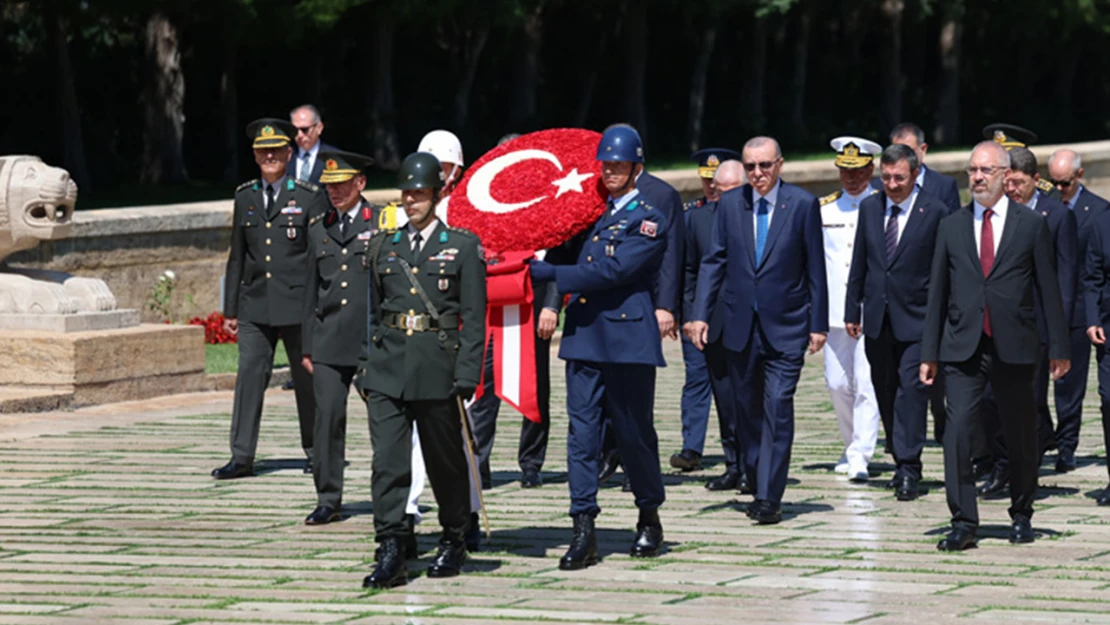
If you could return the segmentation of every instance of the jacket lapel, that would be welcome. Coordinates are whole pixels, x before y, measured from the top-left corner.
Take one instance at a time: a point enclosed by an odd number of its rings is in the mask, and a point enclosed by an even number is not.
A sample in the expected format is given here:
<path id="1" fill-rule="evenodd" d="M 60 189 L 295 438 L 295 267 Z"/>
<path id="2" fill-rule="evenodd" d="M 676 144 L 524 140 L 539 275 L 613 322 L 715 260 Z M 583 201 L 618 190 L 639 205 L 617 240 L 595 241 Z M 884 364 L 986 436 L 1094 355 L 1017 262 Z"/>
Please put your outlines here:
<path id="1" fill-rule="evenodd" d="M 925 208 L 920 206 L 921 193 L 918 193 L 913 206 L 909 207 L 906 224 L 896 246 L 894 254 L 890 261 L 888 266 L 893 264 L 899 257 L 906 246 L 906 241 L 912 237 L 924 219 Z M 884 196 L 884 207 L 885 205 L 885 194 Z"/>
<path id="2" fill-rule="evenodd" d="M 739 226 L 741 238 L 744 242 L 747 255 L 753 269 L 757 269 L 757 263 L 755 257 L 754 214 L 754 209 L 753 202 L 754 192 L 750 185 L 745 185 L 743 193 L 744 203 L 743 210 L 738 212 Z"/>
<path id="3" fill-rule="evenodd" d="M 995 256 L 994 262 L 991 267 L 990 275 L 992 275 L 1002 263 L 1005 258 L 1008 251 L 1013 247 L 1012 240 L 1015 235 L 1015 231 L 1018 226 L 1017 222 L 1027 216 L 1021 213 L 1032 213 L 1028 206 L 1014 202 L 1009 202 L 1008 212 Z"/>
<path id="4" fill-rule="evenodd" d="M 974 210 L 973 204 L 965 206 L 965 210 L 961 211 L 960 218 L 966 223 L 961 229 L 964 233 L 964 243 L 969 257 L 976 267 L 981 267 L 980 258 L 976 241 L 975 241 L 974 218 Z M 983 275 L 980 269 L 979 275 Z"/>
<path id="5" fill-rule="evenodd" d="M 1078 228 L 1082 229 L 1090 216 L 1089 203 L 1084 196 L 1088 193 L 1087 189 L 1084 187 L 1077 198 L 1074 211 L 1076 218 Z M 1066 202 L 1064 207 L 1067 207 Z"/>
<path id="6" fill-rule="evenodd" d="M 788 221 L 791 217 L 790 198 L 787 192 L 785 185 L 780 183 L 777 199 L 777 205 L 774 210 L 774 214 L 771 219 L 762 259 L 757 264 L 757 268 L 761 267 L 770 256 L 779 234 L 786 226 Z"/>

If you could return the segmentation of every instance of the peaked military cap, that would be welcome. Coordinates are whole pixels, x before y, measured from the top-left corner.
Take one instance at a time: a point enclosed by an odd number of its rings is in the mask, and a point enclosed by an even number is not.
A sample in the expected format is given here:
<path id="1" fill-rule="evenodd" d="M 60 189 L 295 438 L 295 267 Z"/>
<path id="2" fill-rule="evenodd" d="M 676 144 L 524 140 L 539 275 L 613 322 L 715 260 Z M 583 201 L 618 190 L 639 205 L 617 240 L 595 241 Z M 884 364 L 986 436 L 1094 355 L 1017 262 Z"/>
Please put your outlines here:
<path id="1" fill-rule="evenodd" d="M 290 144 L 295 133 L 295 127 L 286 120 L 275 118 L 262 118 L 249 123 L 246 129 L 247 136 L 253 140 L 252 149 L 279 148 Z"/>
<path id="2" fill-rule="evenodd" d="M 324 167 L 320 177 L 320 183 L 327 184 L 345 182 L 362 173 L 373 164 L 374 160 L 370 157 L 355 153 L 337 150 L 331 151 L 320 151 L 317 158 L 323 160 Z"/>
<path id="3" fill-rule="evenodd" d="M 737 152 L 733 150 L 725 148 L 707 148 L 696 151 L 689 157 L 698 164 L 698 174 L 701 178 L 705 178 L 709 179 L 713 178 L 720 163 L 729 160 L 741 160 L 741 155 Z"/>
<path id="4" fill-rule="evenodd" d="M 1027 145 L 1036 143 L 1038 138 L 1034 132 L 1024 128 L 1009 124 L 997 123 L 988 125 L 983 128 L 983 134 L 984 138 L 993 140 L 1001 145 L 1008 150 L 1014 147 L 1026 147 Z"/>
<path id="5" fill-rule="evenodd" d="M 837 153 L 835 161 L 836 166 L 845 169 L 856 169 L 863 168 L 872 163 L 875 156 L 882 152 L 882 146 L 872 141 L 858 137 L 850 136 L 842 136 L 834 139 L 829 143 Z"/>

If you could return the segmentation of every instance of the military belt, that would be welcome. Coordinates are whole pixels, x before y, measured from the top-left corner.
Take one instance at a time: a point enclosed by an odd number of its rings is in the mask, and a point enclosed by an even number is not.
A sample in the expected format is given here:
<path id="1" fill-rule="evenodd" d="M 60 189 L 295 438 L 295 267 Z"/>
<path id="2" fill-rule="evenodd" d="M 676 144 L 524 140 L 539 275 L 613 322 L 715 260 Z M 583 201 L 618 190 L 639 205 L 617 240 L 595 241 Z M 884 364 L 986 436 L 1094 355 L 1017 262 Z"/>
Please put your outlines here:
<path id="1" fill-rule="evenodd" d="M 427 314 L 423 313 L 417 314 L 393 313 L 387 315 L 385 324 L 389 327 L 403 331 L 410 335 L 415 332 L 437 331 L 441 329 L 458 329 L 458 315 L 441 315 L 438 320 Z"/>

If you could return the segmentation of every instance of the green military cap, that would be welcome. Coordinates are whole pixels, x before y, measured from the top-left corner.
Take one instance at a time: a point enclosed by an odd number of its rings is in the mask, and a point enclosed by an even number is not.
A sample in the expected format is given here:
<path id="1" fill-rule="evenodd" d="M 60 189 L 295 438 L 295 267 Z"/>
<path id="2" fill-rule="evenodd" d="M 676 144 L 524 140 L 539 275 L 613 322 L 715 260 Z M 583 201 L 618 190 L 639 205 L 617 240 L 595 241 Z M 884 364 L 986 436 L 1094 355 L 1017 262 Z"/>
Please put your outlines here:
<path id="1" fill-rule="evenodd" d="M 1009 124 L 997 123 L 988 125 L 983 128 L 983 134 L 984 138 L 993 140 L 1009 150 L 1015 147 L 1025 147 L 1028 145 L 1036 143 L 1038 138 L 1036 134 L 1029 130 L 1021 127 Z"/>
<path id="2" fill-rule="evenodd" d="M 252 149 L 278 148 L 289 145 L 292 141 L 291 137 L 295 136 L 295 128 L 290 122 L 276 118 L 262 118 L 249 123 L 246 129 L 247 136 L 253 140 Z"/>
<path id="3" fill-rule="evenodd" d="M 424 152 L 416 152 L 407 156 L 402 163 L 398 172 L 397 185 L 398 190 L 410 190 L 427 188 L 440 189 L 444 186 L 444 175 L 438 159 L 430 153 Z"/>
<path id="4" fill-rule="evenodd" d="M 373 164 L 374 160 L 370 157 L 355 153 L 336 150 L 331 151 L 321 151 L 318 156 L 324 163 L 324 167 L 320 177 L 320 183 L 327 184 L 345 182 L 361 174 Z"/>

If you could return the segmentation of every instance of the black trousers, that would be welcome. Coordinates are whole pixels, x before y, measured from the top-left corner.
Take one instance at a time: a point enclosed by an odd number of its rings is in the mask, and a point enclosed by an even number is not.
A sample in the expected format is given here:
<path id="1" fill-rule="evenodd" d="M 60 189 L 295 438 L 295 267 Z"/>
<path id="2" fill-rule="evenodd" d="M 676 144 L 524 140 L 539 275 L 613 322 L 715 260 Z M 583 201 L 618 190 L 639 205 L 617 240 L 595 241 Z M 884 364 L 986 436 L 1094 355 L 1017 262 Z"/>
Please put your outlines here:
<path id="1" fill-rule="evenodd" d="M 347 405 L 351 382 L 357 370 L 357 366 L 333 365 L 314 361 L 313 384 L 317 407 L 315 430 L 315 445 L 312 461 L 313 477 L 318 497 L 318 505 L 336 508 L 341 507 L 344 478 L 345 454 L 345 440 L 347 424 Z"/>
<path id="2" fill-rule="evenodd" d="M 930 398 L 930 389 L 920 381 L 921 346 L 920 341 L 904 342 L 895 339 L 889 320 L 885 319 L 877 339 L 865 338 L 865 351 L 871 367 L 871 376 L 886 437 L 890 441 L 897 466 L 895 478 L 906 477 L 920 481 L 922 473 L 921 454 L 927 438 L 927 408 Z"/>
<path id="3" fill-rule="evenodd" d="M 1044 451 L 1050 447 L 1055 446 L 1055 437 L 1048 402 L 1048 388 L 1050 377 L 1047 347 L 1042 344 L 1042 353 L 1035 375 L 1035 397 L 1038 422 L 1037 427 L 1038 453 L 1037 459 L 1038 467 Z M 1006 473 L 1009 468 L 1009 458 L 1001 423 L 1002 418 L 993 387 L 988 384 L 985 394 L 981 412 L 983 435 L 993 457 L 996 470 Z"/>
<path id="4" fill-rule="evenodd" d="M 1071 370 L 1055 384 L 1056 393 L 1057 423 L 1055 431 L 1055 443 L 1061 452 L 1074 454 L 1078 446 L 1082 416 L 1082 405 L 1086 392 L 1090 363 L 1091 342 L 1087 336 L 1085 328 L 1071 328 L 1069 336 L 1070 340 Z"/>
<path id="5" fill-rule="evenodd" d="M 1037 491 L 1037 442 L 1034 379 L 1036 364 L 1018 365 L 1005 363 L 998 358 L 993 339 L 983 335 L 973 357 L 961 363 L 944 363 L 948 416 L 944 444 L 945 486 L 953 527 L 975 530 L 979 524 L 976 487 L 972 465 L 971 440 L 972 430 L 980 420 L 980 408 L 987 383 L 994 387 L 1001 415 L 1001 426 L 1010 455 L 1011 491 L 1010 516 L 1031 518 L 1033 511 L 1032 505 Z"/>
<path id="6" fill-rule="evenodd" d="M 275 348 L 279 337 L 283 340 L 293 379 L 303 449 L 311 461 L 314 442 L 314 425 L 316 408 L 313 393 L 312 376 L 302 367 L 301 326 L 274 326 L 240 321 L 238 336 L 239 357 L 233 405 L 230 443 L 233 461 L 246 464 L 253 462 L 256 450 L 261 418 L 264 394 L 271 378 Z"/>
<path id="7" fill-rule="evenodd" d="M 1105 449 L 1110 450 L 1110 351 L 1104 346 L 1096 346 L 1096 358 L 1098 369 L 1098 385 Z M 1110 462 L 1107 466 L 1108 473 L 1110 473 Z"/>
<path id="8" fill-rule="evenodd" d="M 452 541 L 462 540 L 470 519 L 470 496 L 467 461 L 463 451 L 462 425 L 456 399 L 407 401 L 371 391 L 367 403 L 373 456 L 371 485 L 374 514 L 375 540 L 379 542 L 388 537 L 401 538 L 409 533 L 405 512 L 411 481 L 411 451 L 413 422 L 418 423 L 419 437 L 427 471 L 439 510 L 439 521 L 444 530 L 444 537 Z"/>

